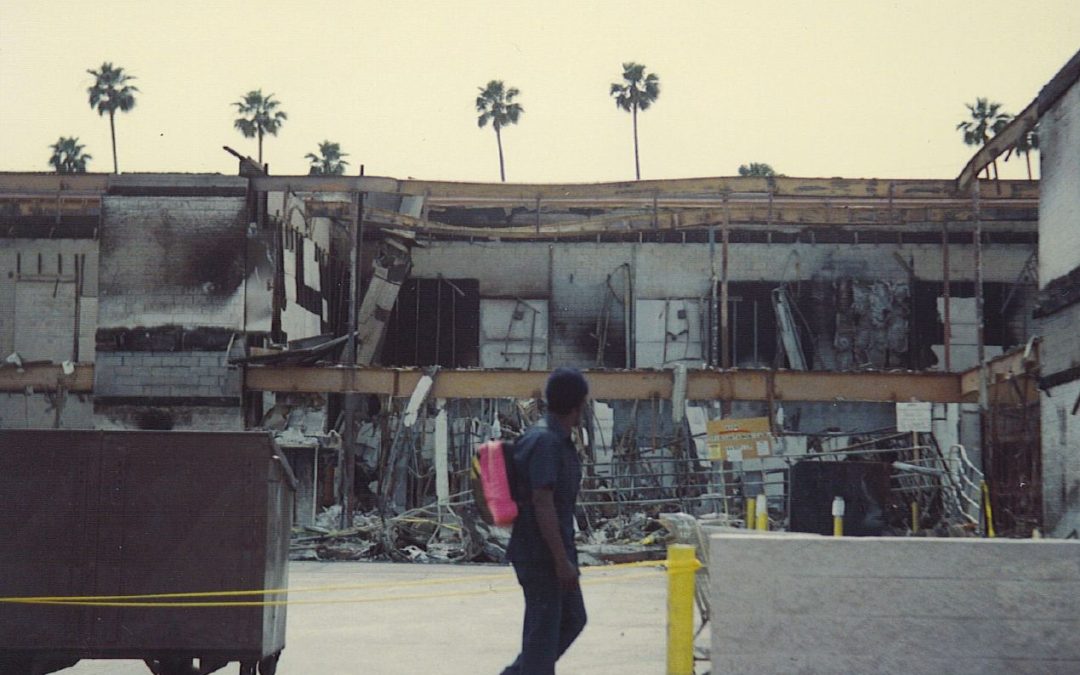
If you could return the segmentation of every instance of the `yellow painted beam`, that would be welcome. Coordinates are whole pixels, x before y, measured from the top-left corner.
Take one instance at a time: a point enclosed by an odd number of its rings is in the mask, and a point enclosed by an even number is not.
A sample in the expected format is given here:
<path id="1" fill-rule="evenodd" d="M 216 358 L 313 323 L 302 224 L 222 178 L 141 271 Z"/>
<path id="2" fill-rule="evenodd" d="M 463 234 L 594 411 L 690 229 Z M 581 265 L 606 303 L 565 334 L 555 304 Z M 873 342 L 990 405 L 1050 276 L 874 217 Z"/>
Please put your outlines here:
<path id="1" fill-rule="evenodd" d="M 690 370 L 687 379 L 687 398 L 693 400 L 877 401 L 882 402 L 905 401 L 960 402 L 960 375 L 947 373 L 775 371 L 763 370 Z M 422 374 L 420 370 L 370 367 L 318 366 L 248 366 L 244 385 L 251 390 L 318 393 L 370 393 L 395 396 L 409 396 Z M 511 370 L 444 370 L 436 376 L 432 395 L 438 398 L 531 398 L 541 395 L 547 372 Z M 673 372 L 662 370 L 604 370 L 585 372 L 595 399 L 647 400 L 655 398 L 670 399 L 673 391 Z"/>
<path id="2" fill-rule="evenodd" d="M 94 381 L 94 364 L 84 363 L 76 364 L 74 372 L 70 375 L 65 375 L 61 365 L 51 364 L 29 364 L 20 369 L 8 365 L 0 368 L 0 392 L 25 392 L 29 390 L 36 392 L 50 392 L 62 389 L 70 392 L 81 393 L 92 392 Z"/>

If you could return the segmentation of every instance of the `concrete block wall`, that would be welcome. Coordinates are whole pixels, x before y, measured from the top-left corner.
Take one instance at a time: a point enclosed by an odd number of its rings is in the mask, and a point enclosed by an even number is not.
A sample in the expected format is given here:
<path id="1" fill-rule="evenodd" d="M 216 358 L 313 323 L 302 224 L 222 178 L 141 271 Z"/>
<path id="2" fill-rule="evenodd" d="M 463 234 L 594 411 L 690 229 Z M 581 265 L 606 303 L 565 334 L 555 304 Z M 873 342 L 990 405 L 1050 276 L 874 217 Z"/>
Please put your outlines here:
<path id="1" fill-rule="evenodd" d="M 96 328 L 98 284 L 98 243 L 88 239 L 0 239 L 0 354 L 5 357 L 19 347 L 24 358 L 62 360 L 71 358 L 75 327 L 74 294 L 76 256 L 86 256 L 80 300 L 80 361 L 93 361 L 93 332 Z M 45 329 L 49 334 L 46 340 L 33 340 L 34 329 Z M 16 325 L 24 327 L 18 340 Z M 39 255 L 41 260 L 40 272 L 38 266 Z M 60 336 L 61 327 L 66 328 Z"/>
<path id="2" fill-rule="evenodd" d="M 1074 84 L 1039 121 L 1040 154 L 1039 257 L 1039 279 L 1041 288 L 1080 266 L 1080 237 L 1075 236 L 1080 223 L 1080 162 L 1076 161 L 1080 153 L 1080 84 Z"/>
<path id="3" fill-rule="evenodd" d="M 76 394 L 66 393 L 59 396 L 40 393 L 29 394 L 23 393 L 0 393 L 0 429 L 44 429 L 51 428 L 74 429 L 91 429 L 95 428 L 92 398 L 89 394 Z"/>
<path id="4" fill-rule="evenodd" d="M 213 398 L 240 397 L 240 370 L 227 368 L 225 352 L 186 351 L 182 352 L 103 352 L 98 354 L 95 372 L 95 396 L 100 397 L 126 397 Z"/>
<path id="5" fill-rule="evenodd" d="M 200 406 L 196 405 L 173 406 L 113 405 L 95 402 L 94 409 L 95 428 L 103 430 L 126 429 L 188 430 L 197 431 L 244 431 L 243 418 L 239 407 Z"/>
<path id="6" fill-rule="evenodd" d="M 246 240 L 246 203 L 241 197 L 179 197 L 110 195 L 103 198 L 103 224 L 100 240 L 100 288 L 99 325 L 106 328 L 168 325 L 242 327 Z"/>
<path id="7" fill-rule="evenodd" d="M 712 673 L 886 673 L 978 675 L 989 673 L 1080 673 L 1080 610 L 1080 542 L 1042 540 L 836 538 L 783 534 L 715 535 L 710 537 L 709 560 L 712 636 Z"/>

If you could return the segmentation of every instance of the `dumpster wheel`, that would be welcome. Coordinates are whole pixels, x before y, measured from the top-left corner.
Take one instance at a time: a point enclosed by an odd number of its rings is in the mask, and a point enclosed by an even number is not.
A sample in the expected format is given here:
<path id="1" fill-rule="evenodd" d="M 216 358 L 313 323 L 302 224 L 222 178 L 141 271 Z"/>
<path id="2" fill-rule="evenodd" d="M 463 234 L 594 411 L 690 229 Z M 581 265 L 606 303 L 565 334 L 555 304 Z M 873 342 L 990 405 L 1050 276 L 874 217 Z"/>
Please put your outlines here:
<path id="1" fill-rule="evenodd" d="M 278 652 L 261 660 L 260 661 L 258 667 L 259 675 L 276 675 L 278 661 L 280 657 L 281 652 Z"/>
<path id="2" fill-rule="evenodd" d="M 240 664 L 240 675 L 276 675 L 278 661 L 280 657 L 280 652 L 271 655 L 266 657 L 258 661 L 242 661 Z"/>

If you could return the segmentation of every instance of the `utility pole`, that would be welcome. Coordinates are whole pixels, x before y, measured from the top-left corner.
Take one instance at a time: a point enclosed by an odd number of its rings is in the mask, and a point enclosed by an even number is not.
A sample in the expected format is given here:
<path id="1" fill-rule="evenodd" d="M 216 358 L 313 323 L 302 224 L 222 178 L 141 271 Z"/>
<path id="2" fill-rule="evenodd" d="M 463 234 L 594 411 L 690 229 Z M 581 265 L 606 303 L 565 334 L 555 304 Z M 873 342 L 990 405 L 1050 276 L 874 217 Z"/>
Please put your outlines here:
<path id="1" fill-rule="evenodd" d="M 350 227 L 350 276 L 347 339 L 345 348 L 344 365 L 351 368 L 356 365 L 357 345 L 357 322 L 359 299 L 359 282 L 361 266 L 361 249 L 363 234 L 363 218 L 364 192 L 354 192 L 352 196 Z M 344 393 L 344 419 L 342 439 L 343 456 L 340 486 L 341 517 L 340 529 L 346 529 L 352 526 L 352 492 L 355 479 L 356 437 L 357 433 L 356 424 L 358 397 L 357 393 Z"/>

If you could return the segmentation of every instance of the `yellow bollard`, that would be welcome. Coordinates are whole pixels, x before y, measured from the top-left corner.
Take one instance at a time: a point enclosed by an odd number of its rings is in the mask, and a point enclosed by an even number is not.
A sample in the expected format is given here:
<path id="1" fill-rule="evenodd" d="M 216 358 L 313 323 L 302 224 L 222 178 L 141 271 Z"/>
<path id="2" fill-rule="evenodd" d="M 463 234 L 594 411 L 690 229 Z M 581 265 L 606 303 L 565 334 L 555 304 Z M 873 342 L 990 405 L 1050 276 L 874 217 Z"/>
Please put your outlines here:
<path id="1" fill-rule="evenodd" d="M 988 538 L 996 538 L 996 534 L 993 522 L 993 516 L 988 485 L 985 481 L 981 481 L 981 487 L 984 509 L 984 513 L 986 521 L 986 534 Z"/>
<path id="2" fill-rule="evenodd" d="M 911 528 L 912 534 L 917 534 L 919 531 L 919 511 L 918 502 L 912 501 L 910 506 L 911 514 Z"/>
<path id="3" fill-rule="evenodd" d="M 746 497 L 744 499 L 746 511 L 745 523 L 746 529 L 751 530 L 755 529 L 756 523 L 756 512 L 755 497 Z"/>
<path id="4" fill-rule="evenodd" d="M 845 502 L 843 497 L 838 496 L 833 499 L 832 509 L 833 523 L 834 524 L 833 533 L 835 537 L 843 537 L 843 519 L 845 511 Z"/>
<path id="5" fill-rule="evenodd" d="M 695 556 L 695 546 L 682 544 L 673 544 L 668 546 L 668 557 L 666 563 L 668 578 L 668 628 L 667 675 L 694 675 L 694 656 L 693 652 L 694 624 L 695 573 L 702 566 Z"/>
<path id="6" fill-rule="evenodd" d="M 769 527 L 768 523 L 767 500 L 765 495 L 760 495 L 756 500 L 756 529 L 760 531 L 768 531 Z"/>

